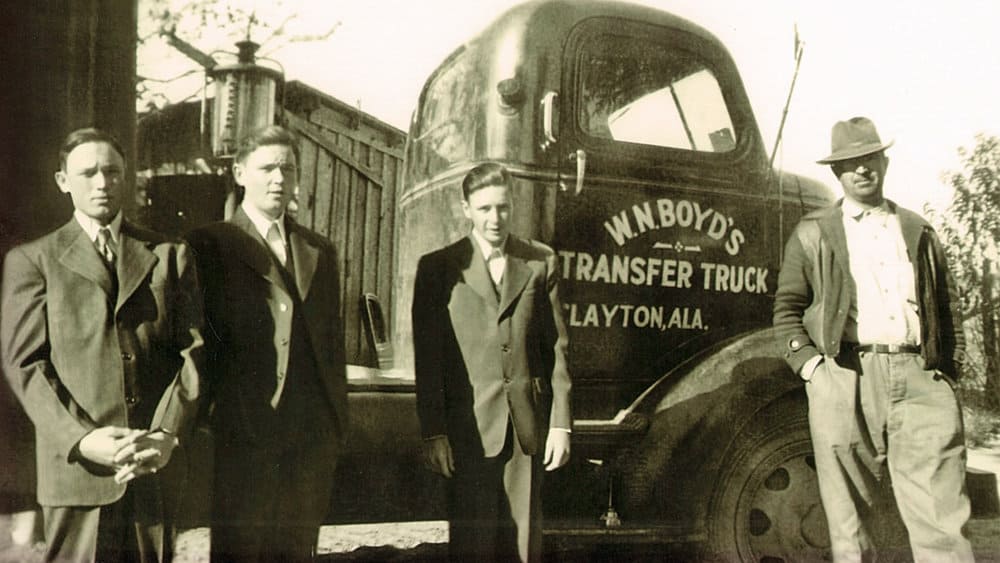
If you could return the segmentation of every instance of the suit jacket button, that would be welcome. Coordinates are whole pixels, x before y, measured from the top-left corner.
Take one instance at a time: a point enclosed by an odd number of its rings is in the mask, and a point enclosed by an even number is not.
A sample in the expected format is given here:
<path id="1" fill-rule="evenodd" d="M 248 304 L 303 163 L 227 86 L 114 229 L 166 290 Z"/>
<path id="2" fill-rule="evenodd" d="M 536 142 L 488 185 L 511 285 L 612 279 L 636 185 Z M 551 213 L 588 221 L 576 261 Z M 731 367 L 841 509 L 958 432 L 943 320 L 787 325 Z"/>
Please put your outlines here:
<path id="1" fill-rule="evenodd" d="M 281 312 L 286 312 L 288 307 L 287 306 L 285 303 L 280 303 L 279 308 Z"/>
<path id="2" fill-rule="evenodd" d="M 133 358 L 132 354 L 125 352 L 121 354 L 121 359 L 125 361 L 131 361 Z"/>
<path id="3" fill-rule="evenodd" d="M 126 401 L 128 405 L 134 405 L 138 402 L 138 398 L 134 395 L 130 394 L 126 396 Z"/>

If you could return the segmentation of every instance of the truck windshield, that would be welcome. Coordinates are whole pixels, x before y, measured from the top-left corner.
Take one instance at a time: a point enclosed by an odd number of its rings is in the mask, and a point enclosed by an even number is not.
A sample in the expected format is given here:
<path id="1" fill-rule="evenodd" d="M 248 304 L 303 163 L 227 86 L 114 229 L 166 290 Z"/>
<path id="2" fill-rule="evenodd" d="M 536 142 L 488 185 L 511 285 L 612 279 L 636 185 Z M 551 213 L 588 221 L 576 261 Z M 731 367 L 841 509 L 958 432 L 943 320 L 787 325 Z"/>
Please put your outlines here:
<path id="1" fill-rule="evenodd" d="M 711 69 L 692 52 L 637 41 L 633 38 L 619 35 L 601 35 L 584 45 L 579 59 L 582 93 L 578 110 L 579 122 L 585 133 L 593 137 L 615 141 L 706 152 L 727 152 L 735 149 L 736 139 L 731 118 L 719 85 Z"/>

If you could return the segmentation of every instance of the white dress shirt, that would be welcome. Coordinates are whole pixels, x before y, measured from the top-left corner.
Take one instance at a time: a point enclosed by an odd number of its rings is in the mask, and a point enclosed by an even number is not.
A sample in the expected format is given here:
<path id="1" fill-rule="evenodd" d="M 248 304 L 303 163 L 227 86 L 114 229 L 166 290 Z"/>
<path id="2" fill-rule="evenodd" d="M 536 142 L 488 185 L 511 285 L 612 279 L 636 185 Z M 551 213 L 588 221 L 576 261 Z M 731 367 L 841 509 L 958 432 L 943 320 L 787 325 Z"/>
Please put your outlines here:
<path id="1" fill-rule="evenodd" d="M 506 239 L 498 246 L 494 246 L 483 238 L 477 231 L 473 230 L 472 234 L 486 262 L 491 277 L 495 286 L 499 288 L 501 283 L 507 260 L 505 249 L 507 240 Z"/>
<path id="2" fill-rule="evenodd" d="M 263 214 L 252 205 L 247 204 L 245 200 L 241 206 L 255 228 L 268 245 L 283 266 L 287 263 L 287 235 L 285 231 L 284 220 L 284 213 L 278 219 L 273 220 Z M 272 226 L 276 226 L 281 240 L 276 240 L 272 237 L 268 236 Z"/>
<path id="3" fill-rule="evenodd" d="M 843 341 L 865 344 L 920 344 L 920 327 L 913 266 L 909 260 L 897 214 L 887 201 L 876 207 L 867 209 L 845 196 L 842 206 L 844 231 L 849 255 L 850 273 L 855 285 L 856 294 L 849 310 Z M 808 381 L 824 357 L 817 355 L 806 362 L 801 369 L 800 376 Z"/>
<path id="4" fill-rule="evenodd" d="M 893 208 L 886 201 L 880 206 L 867 210 L 846 197 L 843 204 L 843 219 L 850 263 L 850 272 L 857 292 L 848 315 L 844 339 L 863 344 L 920 344 L 920 329 L 913 266 L 909 260 L 898 217 Z"/>
<path id="5" fill-rule="evenodd" d="M 103 228 L 108 228 L 111 236 L 111 242 L 116 250 L 115 254 L 118 254 L 117 250 L 119 246 L 121 225 L 122 223 L 122 213 L 120 212 L 116 215 L 108 225 L 102 225 L 92 218 L 78 210 L 74 210 L 74 217 L 92 242 L 96 244 L 98 231 Z"/>

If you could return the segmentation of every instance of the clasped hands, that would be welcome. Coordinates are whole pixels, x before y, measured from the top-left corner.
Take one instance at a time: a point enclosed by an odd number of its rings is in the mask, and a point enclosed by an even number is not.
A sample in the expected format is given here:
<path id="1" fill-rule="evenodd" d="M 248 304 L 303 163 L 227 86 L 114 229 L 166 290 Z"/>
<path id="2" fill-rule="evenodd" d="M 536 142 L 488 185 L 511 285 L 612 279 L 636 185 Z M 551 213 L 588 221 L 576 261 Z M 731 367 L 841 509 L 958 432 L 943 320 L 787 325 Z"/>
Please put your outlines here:
<path id="1" fill-rule="evenodd" d="M 78 445 L 80 455 L 91 462 L 114 469 L 116 482 L 122 484 L 147 474 L 154 474 L 168 463 L 174 449 L 178 444 L 176 436 L 162 429 L 152 430 L 142 430 L 113 426 L 96 428 L 81 439 Z"/>

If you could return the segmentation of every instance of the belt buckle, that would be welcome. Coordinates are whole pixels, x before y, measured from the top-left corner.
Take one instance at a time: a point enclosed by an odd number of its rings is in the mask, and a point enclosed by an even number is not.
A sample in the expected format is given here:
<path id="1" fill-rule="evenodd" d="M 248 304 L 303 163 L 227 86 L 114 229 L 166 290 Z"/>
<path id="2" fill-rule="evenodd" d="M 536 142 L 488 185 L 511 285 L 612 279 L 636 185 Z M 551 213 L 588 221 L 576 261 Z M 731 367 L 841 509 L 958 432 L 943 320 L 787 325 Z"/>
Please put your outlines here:
<path id="1" fill-rule="evenodd" d="M 888 344 L 884 345 L 888 354 L 897 354 L 903 352 L 903 346 L 896 344 Z"/>

